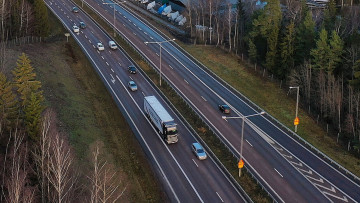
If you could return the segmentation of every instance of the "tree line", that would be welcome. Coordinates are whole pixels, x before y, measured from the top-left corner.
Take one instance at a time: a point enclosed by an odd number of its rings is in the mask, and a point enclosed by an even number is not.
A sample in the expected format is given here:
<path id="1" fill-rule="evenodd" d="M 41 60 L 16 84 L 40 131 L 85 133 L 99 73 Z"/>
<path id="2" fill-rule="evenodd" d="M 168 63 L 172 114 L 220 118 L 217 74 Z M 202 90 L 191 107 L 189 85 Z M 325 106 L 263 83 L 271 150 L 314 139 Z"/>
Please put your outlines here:
<path id="1" fill-rule="evenodd" d="M 0 160 L 1 164 L 0 171 L 0 202 L 80 202 L 115 202 L 123 195 L 126 189 L 113 165 L 107 162 L 103 155 L 102 142 L 96 142 L 92 144 L 89 157 L 90 163 L 90 168 L 80 169 L 73 150 L 64 134 L 60 132 L 57 126 L 56 112 L 45 106 L 45 98 L 41 89 L 41 82 L 36 79 L 36 74 L 27 55 L 23 53 L 19 56 L 14 69 L 8 77 L 0 70 Z"/>
<path id="2" fill-rule="evenodd" d="M 255 5 L 255 1 L 239 1 L 235 5 L 219 0 L 187 0 L 187 15 L 190 26 L 190 35 L 199 43 L 216 45 L 236 54 L 244 54 L 256 66 L 262 66 L 271 74 L 288 85 L 300 87 L 301 103 L 311 114 L 317 116 L 337 132 L 337 140 L 342 142 L 344 146 L 358 156 L 360 156 L 360 65 L 360 8 L 358 0 L 329 0 L 325 7 L 319 8 L 310 8 L 305 0 L 298 1 L 290 0 L 286 1 L 272 0 L 267 0 L 265 6 Z"/>

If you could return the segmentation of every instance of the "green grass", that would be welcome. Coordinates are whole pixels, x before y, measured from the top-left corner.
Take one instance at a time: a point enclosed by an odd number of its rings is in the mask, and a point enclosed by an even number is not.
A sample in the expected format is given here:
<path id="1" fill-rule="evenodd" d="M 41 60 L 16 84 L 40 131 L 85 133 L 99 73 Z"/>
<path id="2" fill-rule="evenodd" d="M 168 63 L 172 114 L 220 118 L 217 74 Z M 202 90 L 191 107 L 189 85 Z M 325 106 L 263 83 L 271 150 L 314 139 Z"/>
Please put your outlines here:
<path id="1" fill-rule="evenodd" d="M 58 125 L 61 132 L 68 136 L 71 145 L 75 152 L 77 161 L 76 164 L 83 177 L 82 182 L 86 178 L 84 173 L 89 170 L 91 165 L 89 160 L 90 148 L 97 140 L 101 141 L 104 145 L 104 153 L 108 162 L 114 165 L 120 176 L 122 181 L 121 188 L 127 186 L 124 196 L 119 199 L 123 202 L 162 202 L 166 199 L 150 166 L 145 155 L 130 128 L 110 95 L 104 85 L 76 42 L 70 36 L 68 44 L 63 34 L 65 31 L 62 26 L 54 16 L 50 15 L 51 26 L 52 34 L 46 43 L 41 43 L 17 46 L 7 50 L 7 64 L 10 66 L 15 66 L 15 62 L 20 53 L 24 52 L 28 55 L 37 74 L 38 80 L 42 81 L 42 88 L 44 91 L 47 106 L 55 109 L 59 121 Z"/>

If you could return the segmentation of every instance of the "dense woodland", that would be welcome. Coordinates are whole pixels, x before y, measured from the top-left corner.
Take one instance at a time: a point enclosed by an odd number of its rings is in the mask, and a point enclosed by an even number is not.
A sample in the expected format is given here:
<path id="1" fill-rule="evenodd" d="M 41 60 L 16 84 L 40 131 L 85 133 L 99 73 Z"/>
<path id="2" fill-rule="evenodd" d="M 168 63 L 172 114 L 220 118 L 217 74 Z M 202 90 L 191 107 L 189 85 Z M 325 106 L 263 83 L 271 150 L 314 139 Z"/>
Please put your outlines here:
<path id="1" fill-rule="evenodd" d="M 314 117 L 318 117 L 336 132 L 337 140 L 343 144 L 344 148 L 359 156 L 360 144 L 360 39 L 360 8 L 358 0 L 331 0 L 324 7 L 310 8 L 304 0 L 300 1 L 289 0 L 285 1 L 273 0 L 268 0 L 265 7 L 256 6 L 255 2 L 241 1 L 235 6 L 220 0 L 188 0 L 188 20 L 191 25 L 191 36 L 199 43 L 216 45 L 235 54 L 247 56 L 254 66 L 261 66 L 272 76 L 288 85 L 300 87 L 301 103 Z"/>

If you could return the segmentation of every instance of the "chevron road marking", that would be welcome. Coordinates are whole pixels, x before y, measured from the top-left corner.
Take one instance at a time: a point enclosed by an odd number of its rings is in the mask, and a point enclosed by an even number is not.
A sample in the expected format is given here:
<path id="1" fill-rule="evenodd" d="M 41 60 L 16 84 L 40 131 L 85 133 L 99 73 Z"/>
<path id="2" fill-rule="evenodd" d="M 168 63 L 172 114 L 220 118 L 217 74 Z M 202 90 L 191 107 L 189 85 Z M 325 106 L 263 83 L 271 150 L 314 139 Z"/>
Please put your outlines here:
<path id="1" fill-rule="evenodd" d="M 322 185 L 315 183 L 313 184 L 315 185 L 322 188 L 330 191 L 334 193 L 336 193 L 336 191 L 334 187 L 332 185 L 331 188 L 326 187 Z"/>
<path id="2" fill-rule="evenodd" d="M 299 168 L 297 168 L 297 169 L 302 171 L 311 175 L 312 173 L 312 171 L 310 169 L 309 171 Z"/>
<path id="3" fill-rule="evenodd" d="M 307 175 L 304 175 L 307 177 L 311 179 L 319 182 L 324 183 L 323 179 L 322 178 L 318 179 L 315 178 Z"/>
<path id="4" fill-rule="evenodd" d="M 340 197 L 326 192 L 322 192 L 325 194 L 329 196 L 331 196 L 340 200 L 345 201 L 343 202 L 348 202 L 348 198 L 347 200 L 346 196 L 343 196 L 343 198 Z"/>
<path id="5" fill-rule="evenodd" d="M 302 166 L 304 165 L 300 162 L 298 163 L 292 161 L 288 161 L 296 165 L 301 167 Z"/>

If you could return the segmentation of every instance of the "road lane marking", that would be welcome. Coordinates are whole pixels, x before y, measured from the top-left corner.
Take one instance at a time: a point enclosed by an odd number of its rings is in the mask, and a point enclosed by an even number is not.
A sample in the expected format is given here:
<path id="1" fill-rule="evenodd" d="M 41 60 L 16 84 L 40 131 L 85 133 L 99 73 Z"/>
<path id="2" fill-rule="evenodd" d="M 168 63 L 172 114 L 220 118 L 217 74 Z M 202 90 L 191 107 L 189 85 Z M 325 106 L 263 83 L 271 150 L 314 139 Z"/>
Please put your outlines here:
<path id="1" fill-rule="evenodd" d="M 148 33 L 144 32 L 145 35 L 148 35 L 146 34 Z"/>
<path id="2" fill-rule="evenodd" d="M 246 138 L 245 140 L 252 148 L 253 146 Z"/>
<path id="3" fill-rule="evenodd" d="M 83 31 L 80 32 L 83 34 Z"/>
<path id="4" fill-rule="evenodd" d="M 105 59 L 103 58 L 105 57 L 101 56 L 102 59 Z"/>
<path id="5" fill-rule="evenodd" d="M 71 22 L 74 22 L 72 21 L 74 20 L 70 19 Z"/>
<path id="6" fill-rule="evenodd" d="M 189 84 L 187 80 L 186 82 L 185 78 L 184 81 L 188 84 Z"/>
<path id="7" fill-rule="evenodd" d="M 69 18 L 69 16 L 66 17 Z"/>
<path id="8" fill-rule="evenodd" d="M 92 46 L 95 48 L 95 45 Z"/>
<path id="9" fill-rule="evenodd" d="M 128 77 L 132 80 L 134 79 L 130 76 Z"/>
<path id="10" fill-rule="evenodd" d="M 128 19 L 129 22 L 132 22 L 130 21 L 132 20 Z"/>
<path id="11" fill-rule="evenodd" d="M 93 35 L 94 34 L 92 30 L 90 31 Z"/>
<path id="12" fill-rule="evenodd" d="M 345 202 L 348 202 L 347 198 L 345 197 L 347 196 L 343 196 L 343 198 L 337 196 L 324 191 L 323 193 L 325 194 L 333 197 L 341 200 Z"/>
<path id="13" fill-rule="evenodd" d="M 107 66 L 109 66 L 109 64 L 110 63 L 106 62 Z"/>
<path id="14" fill-rule="evenodd" d="M 127 18 L 124 14 L 124 18 L 126 19 Z"/>
<path id="15" fill-rule="evenodd" d="M 302 171 L 311 175 L 312 173 L 312 171 L 310 170 L 308 171 L 300 168 L 296 168 Z"/>
<path id="16" fill-rule="evenodd" d="M 154 38 L 150 36 L 151 40 L 152 39 Z"/>
<path id="17" fill-rule="evenodd" d="M 201 96 L 204 101 L 208 101 L 202 96 Z"/>
<path id="18" fill-rule="evenodd" d="M 119 62 L 118 63 L 121 67 L 121 63 Z"/>
<path id="19" fill-rule="evenodd" d="M 97 53 L 100 54 L 99 50 L 97 50 Z"/>
<path id="20" fill-rule="evenodd" d="M 133 24 L 136 28 L 136 24 L 134 23 Z"/>
<path id="21" fill-rule="evenodd" d="M 90 39 L 89 38 L 89 42 L 92 43 Z"/>
<path id="22" fill-rule="evenodd" d="M 276 149 L 280 151 L 284 151 L 283 150 L 282 148 L 274 147 Z"/>
<path id="23" fill-rule="evenodd" d="M 217 191 L 216 193 L 221 201 L 222 202 L 224 202 L 220 195 L 219 195 Z"/>
<path id="24" fill-rule="evenodd" d="M 198 165 L 193 158 L 192 160 L 195 164 L 198 168 Z"/>
<path id="25" fill-rule="evenodd" d="M 136 33 L 134 32 L 133 33 L 136 37 Z"/>
<path id="26" fill-rule="evenodd" d="M 109 49 L 109 53 L 111 54 L 112 53 Z"/>
<path id="27" fill-rule="evenodd" d="M 116 77 L 119 81 L 120 82 L 121 82 L 120 78 L 116 75 Z"/>
<path id="28" fill-rule="evenodd" d="M 288 161 L 290 162 L 301 167 L 302 166 L 304 165 L 300 162 L 298 163 L 292 161 Z"/>
<path id="29" fill-rule="evenodd" d="M 318 182 L 323 183 L 324 183 L 324 182 L 322 178 L 318 179 L 315 178 L 307 175 L 304 175 L 307 177 Z"/>
<path id="30" fill-rule="evenodd" d="M 139 27 L 138 27 L 140 31 L 143 30 Z"/>
<path id="31" fill-rule="evenodd" d="M 275 168 L 274 169 L 283 179 L 283 175 Z"/>
<path id="32" fill-rule="evenodd" d="M 114 71 L 111 67 L 111 70 L 114 74 Z"/>
<path id="33" fill-rule="evenodd" d="M 126 27 L 124 23 L 123 25 L 125 27 Z"/>
<path id="34" fill-rule="evenodd" d="M 160 56 L 158 55 L 160 54 L 156 53 L 157 56 Z"/>
<path id="35" fill-rule="evenodd" d="M 172 69 L 174 68 L 170 65 L 168 66 Z"/>
<path id="36" fill-rule="evenodd" d="M 317 186 L 318 186 L 324 189 L 331 191 L 331 192 L 336 193 L 336 191 L 334 187 L 332 185 L 331 188 L 326 187 L 322 185 L 315 183 L 313 184 Z"/>
<path id="37" fill-rule="evenodd" d="M 281 154 L 283 155 L 283 156 L 288 158 L 290 159 L 294 158 L 290 155 Z"/>
<path id="38" fill-rule="evenodd" d="M 114 84 L 115 84 L 115 80 L 116 81 L 112 75 L 111 73 L 110 75 L 112 79 L 111 78 L 111 82 Z"/>
<path id="39" fill-rule="evenodd" d="M 145 95 L 143 91 L 142 93 L 145 98 Z"/>

